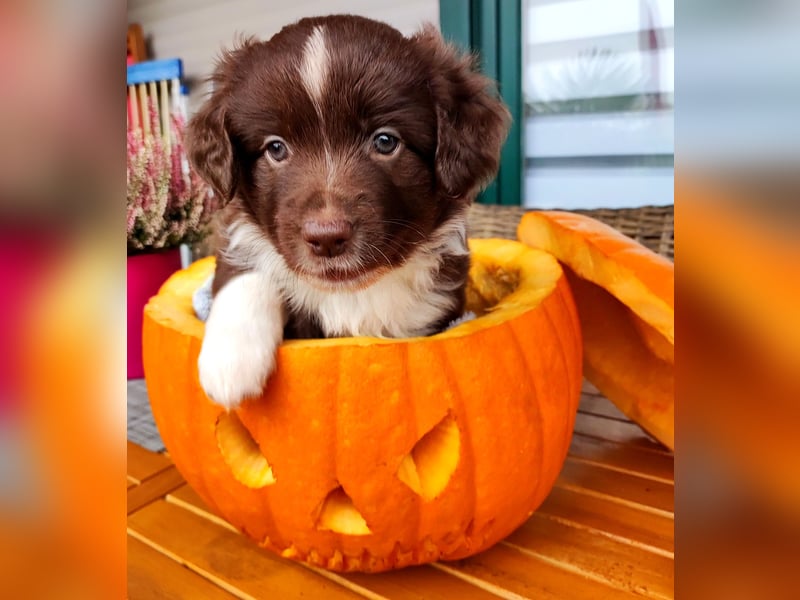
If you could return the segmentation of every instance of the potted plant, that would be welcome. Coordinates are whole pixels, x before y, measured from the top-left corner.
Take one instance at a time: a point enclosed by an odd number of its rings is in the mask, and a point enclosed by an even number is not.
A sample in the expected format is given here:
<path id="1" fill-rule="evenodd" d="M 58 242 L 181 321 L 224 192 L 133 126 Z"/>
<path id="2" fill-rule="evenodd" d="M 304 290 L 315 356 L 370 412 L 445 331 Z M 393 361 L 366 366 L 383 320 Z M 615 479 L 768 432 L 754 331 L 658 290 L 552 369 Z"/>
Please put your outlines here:
<path id="1" fill-rule="evenodd" d="M 141 350 L 142 313 L 146 302 L 169 276 L 181 267 L 180 245 L 197 243 L 207 235 L 211 216 L 218 205 L 211 190 L 189 166 L 185 153 L 183 139 L 184 120 L 180 112 L 174 111 L 162 118 L 155 102 L 141 104 L 145 114 L 140 118 L 144 127 L 129 126 L 127 134 L 127 257 L 128 379 L 143 377 Z"/>

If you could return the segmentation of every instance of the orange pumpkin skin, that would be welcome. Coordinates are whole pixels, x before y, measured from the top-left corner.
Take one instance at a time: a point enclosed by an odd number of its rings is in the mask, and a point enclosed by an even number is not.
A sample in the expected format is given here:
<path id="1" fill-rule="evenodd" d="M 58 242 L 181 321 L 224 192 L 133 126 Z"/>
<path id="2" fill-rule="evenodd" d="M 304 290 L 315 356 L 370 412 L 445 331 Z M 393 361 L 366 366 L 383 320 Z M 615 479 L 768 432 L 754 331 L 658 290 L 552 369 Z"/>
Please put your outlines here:
<path id="1" fill-rule="evenodd" d="M 269 462 L 275 482 L 255 489 L 240 482 L 222 456 L 215 429 L 225 410 L 208 401 L 199 384 L 196 365 L 204 327 L 191 313 L 191 293 L 214 268 L 210 259 L 198 262 L 169 280 L 145 308 L 144 361 L 150 401 L 161 435 L 179 471 L 210 507 L 257 542 L 289 558 L 338 571 L 376 571 L 471 555 L 496 543 L 520 525 L 544 500 L 561 469 L 569 444 L 581 387 L 581 341 L 577 314 L 566 279 L 556 261 L 548 255 L 512 241 L 473 240 L 472 304 L 499 304 L 487 314 L 434 337 L 399 340 L 360 338 L 289 341 L 279 348 L 277 366 L 262 397 L 247 401 L 235 412 Z M 361 516 L 358 535 L 330 530 L 325 523 L 330 507 L 345 498 Z M 422 482 L 426 473 L 435 474 L 417 490 L 401 475 L 412 454 Z"/>
<path id="2" fill-rule="evenodd" d="M 518 227 L 518 237 L 524 243 L 551 253 L 565 265 L 580 317 L 584 344 L 584 371 L 587 378 L 628 416 L 670 449 L 674 449 L 674 264 L 612 228 L 588 216 L 558 211 L 535 211 L 524 215 Z"/>

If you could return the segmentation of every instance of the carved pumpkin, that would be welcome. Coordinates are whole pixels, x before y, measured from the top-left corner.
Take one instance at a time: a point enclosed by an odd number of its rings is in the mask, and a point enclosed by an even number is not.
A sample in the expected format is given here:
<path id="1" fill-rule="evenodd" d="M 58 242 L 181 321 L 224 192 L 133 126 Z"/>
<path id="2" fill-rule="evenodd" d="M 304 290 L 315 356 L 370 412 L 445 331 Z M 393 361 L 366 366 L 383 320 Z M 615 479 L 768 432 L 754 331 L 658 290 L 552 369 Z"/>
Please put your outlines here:
<path id="1" fill-rule="evenodd" d="M 485 549 L 513 531 L 538 507 L 553 486 L 567 452 L 581 388 L 581 341 L 576 311 L 565 276 L 554 257 L 512 241 L 474 240 L 468 304 L 479 317 L 432 337 L 396 340 L 353 338 L 289 341 L 280 346 L 276 370 L 261 398 L 250 400 L 230 414 L 208 400 L 199 386 L 196 365 L 204 325 L 192 315 L 191 294 L 213 270 L 213 260 L 206 259 L 173 276 L 145 308 L 144 361 L 150 399 L 159 430 L 177 468 L 210 507 L 262 545 L 287 557 L 335 570 L 378 571 L 442 559 L 458 559 Z"/>
<path id="2" fill-rule="evenodd" d="M 612 228 L 588 216 L 558 211 L 535 211 L 524 215 L 518 228 L 518 238 L 527 244 L 551 253 L 565 266 L 579 312 L 584 344 L 584 370 L 586 377 L 627 415 L 669 448 L 674 450 L 674 264 Z"/>

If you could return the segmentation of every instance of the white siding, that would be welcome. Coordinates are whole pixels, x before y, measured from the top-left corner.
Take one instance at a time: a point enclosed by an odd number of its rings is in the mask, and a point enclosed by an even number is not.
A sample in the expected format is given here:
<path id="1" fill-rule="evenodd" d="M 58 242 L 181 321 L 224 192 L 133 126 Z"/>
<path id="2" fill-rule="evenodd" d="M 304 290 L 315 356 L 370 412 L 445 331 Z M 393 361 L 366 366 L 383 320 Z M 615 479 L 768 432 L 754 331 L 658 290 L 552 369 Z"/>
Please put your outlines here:
<path id="1" fill-rule="evenodd" d="M 674 204 L 674 169 L 670 167 L 611 168 L 567 167 L 542 167 L 525 171 L 526 207 L 564 210 L 606 208 L 632 208 L 648 205 L 664 206 Z"/>
<path id="2" fill-rule="evenodd" d="M 216 59 L 222 49 L 231 45 L 239 34 L 255 35 L 266 40 L 284 26 L 303 17 L 342 13 L 357 14 L 387 22 L 405 34 L 413 33 L 423 22 L 439 23 L 439 0 L 297 0 L 128 0 L 128 22 L 141 24 L 154 58 L 182 58 L 184 66 L 185 78 L 190 86 L 189 111 L 193 111 L 202 100 L 207 90 L 204 80 L 211 73 Z"/>

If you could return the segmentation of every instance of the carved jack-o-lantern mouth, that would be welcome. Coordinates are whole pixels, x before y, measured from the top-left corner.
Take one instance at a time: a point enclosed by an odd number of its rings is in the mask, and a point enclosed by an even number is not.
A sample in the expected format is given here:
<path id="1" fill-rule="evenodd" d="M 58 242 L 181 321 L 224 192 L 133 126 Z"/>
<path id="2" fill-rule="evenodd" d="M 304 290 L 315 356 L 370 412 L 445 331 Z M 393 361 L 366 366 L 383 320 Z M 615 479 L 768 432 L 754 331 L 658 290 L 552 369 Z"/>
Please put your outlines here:
<path id="1" fill-rule="evenodd" d="M 412 450 L 402 458 L 396 476 L 425 500 L 431 501 L 444 490 L 455 470 L 459 460 L 460 440 L 458 427 L 449 413 L 416 443 Z M 250 433 L 233 412 L 219 415 L 216 426 L 216 436 L 221 456 L 236 480 L 250 488 L 256 489 L 277 483 L 272 468 Z M 364 519 L 340 485 L 328 494 L 318 510 L 317 528 L 350 535 L 367 535 L 371 532 Z"/>
<path id="2" fill-rule="evenodd" d="M 350 535 L 367 535 L 371 533 L 364 518 L 355 507 L 351 498 L 344 491 L 340 485 L 328 494 L 320 507 L 316 525 L 317 529 Z"/>
<path id="3" fill-rule="evenodd" d="M 144 335 L 145 363 L 151 405 L 162 436 L 178 469 L 210 507 L 264 546 L 288 557 L 332 569 L 374 571 L 472 555 L 501 539 L 528 517 L 550 491 L 566 454 L 580 392 L 581 376 L 581 341 L 575 308 L 564 275 L 553 257 L 508 240 L 473 241 L 468 305 L 479 317 L 433 337 L 398 340 L 355 338 L 290 341 L 279 349 L 278 366 L 263 395 L 228 414 L 205 398 L 194 370 L 204 327 L 192 314 L 191 295 L 213 269 L 213 260 L 200 261 L 169 280 L 146 307 Z"/>

